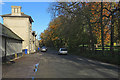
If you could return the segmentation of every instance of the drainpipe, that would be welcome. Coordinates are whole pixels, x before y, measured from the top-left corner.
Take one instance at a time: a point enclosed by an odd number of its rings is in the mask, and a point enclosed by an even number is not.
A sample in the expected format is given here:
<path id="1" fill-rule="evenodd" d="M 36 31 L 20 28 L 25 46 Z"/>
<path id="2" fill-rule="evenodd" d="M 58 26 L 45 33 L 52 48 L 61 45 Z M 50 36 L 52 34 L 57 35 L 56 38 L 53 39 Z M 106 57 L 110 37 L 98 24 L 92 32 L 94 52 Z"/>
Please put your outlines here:
<path id="1" fill-rule="evenodd" d="M 6 59 L 7 51 L 6 52 L 7 47 L 6 46 L 7 46 L 6 41 L 6 37 L 5 39 L 5 54 L 4 59 L 6 63 Z"/>
<path id="2" fill-rule="evenodd" d="M 35 51 L 36 49 L 36 36 L 38 35 L 35 35 Z"/>

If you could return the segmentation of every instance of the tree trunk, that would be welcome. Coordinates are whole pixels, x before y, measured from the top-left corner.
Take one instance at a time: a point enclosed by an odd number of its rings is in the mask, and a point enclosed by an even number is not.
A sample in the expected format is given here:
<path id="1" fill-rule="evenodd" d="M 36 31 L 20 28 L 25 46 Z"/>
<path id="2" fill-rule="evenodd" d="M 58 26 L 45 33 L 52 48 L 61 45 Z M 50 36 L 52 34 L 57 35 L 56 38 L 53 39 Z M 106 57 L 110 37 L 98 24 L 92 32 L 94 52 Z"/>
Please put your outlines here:
<path id="1" fill-rule="evenodd" d="M 118 18 L 118 38 L 120 38 L 120 18 Z M 120 13 L 119 13 L 119 17 L 120 17 Z M 120 39 L 119 40 L 120 40 Z"/>
<path id="2" fill-rule="evenodd" d="M 112 14 L 111 27 L 111 37 L 110 48 L 112 55 L 114 52 L 114 48 L 113 50 L 114 43 L 113 39 L 114 41 L 114 15 Z"/>
<path id="3" fill-rule="evenodd" d="M 103 8 L 103 2 L 101 2 L 101 21 L 100 19 L 101 27 L 101 35 L 102 47 L 102 52 L 104 52 L 104 29 L 102 23 L 103 14 L 102 16 Z"/>

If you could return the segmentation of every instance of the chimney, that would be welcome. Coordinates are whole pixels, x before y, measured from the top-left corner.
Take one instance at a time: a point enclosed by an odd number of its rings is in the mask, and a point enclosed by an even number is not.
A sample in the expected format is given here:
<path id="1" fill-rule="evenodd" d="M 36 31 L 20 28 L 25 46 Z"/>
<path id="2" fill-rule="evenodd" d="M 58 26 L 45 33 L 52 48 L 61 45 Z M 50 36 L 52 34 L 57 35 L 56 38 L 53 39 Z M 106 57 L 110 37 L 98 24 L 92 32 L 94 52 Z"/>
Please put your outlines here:
<path id="1" fill-rule="evenodd" d="M 11 15 L 16 16 L 21 16 L 21 6 L 11 6 L 12 10 L 12 11 Z"/>

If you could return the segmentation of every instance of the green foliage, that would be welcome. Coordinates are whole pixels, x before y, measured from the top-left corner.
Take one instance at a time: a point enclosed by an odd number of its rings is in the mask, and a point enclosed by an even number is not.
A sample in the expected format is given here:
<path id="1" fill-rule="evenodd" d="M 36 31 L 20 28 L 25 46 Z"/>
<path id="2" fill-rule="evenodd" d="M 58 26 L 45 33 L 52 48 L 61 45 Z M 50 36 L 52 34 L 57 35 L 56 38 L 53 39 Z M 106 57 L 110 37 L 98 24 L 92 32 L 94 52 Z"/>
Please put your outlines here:
<path id="1" fill-rule="evenodd" d="M 69 3 L 65 2 L 56 2 L 58 3 L 53 3 L 53 4 L 49 9 L 50 13 L 53 14 L 54 12 L 54 16 L 58 16 L 57 18 L 53 17 L 53 20 L 49 23 L 49 27 L 42 33 L 41 34 L 41 44 L 48 46 L 51 46 L 57 48 L 63 47 L 67 47 L 70 50 L 76 50 L 78 49 L 83 50 L 78 46 L 82 45 L 84 49 L 85 46 L 83 45 L 88 45 L 88 50 L 94 50 L 94 44 L 98 43 L 99 41 L 101 44 L 101 33 L 100 18 L 100 9 L 101 11 L 100 3 L 94 3 L 70 2 Z M 106 24 L 108 27 L 105 26 L 105 29 L 102 31 L 106 31 L 107 33 L 108 34 L 104 34 L 106 44 L 111 44 L 109 43 L 107 43 L 107 39 L 110 42 L 110 33 L 109 29 L 111 24 Z M 113 29 L 117 30 L 114 35 L 115 37 L 115 41 L 119 40 L 118 39 L 119 34 L 119 30 L 116 29 L 120 28 L 118 26 L 118 20 L 120 20 L 116 17 L 114 25 L 116 27 Z M 109 6 L 109 3 L 104 3 L 103 6 L 105 5 Z M 105 21 L 107 21 L 107 19 L 104 19 L 103 21 L 104 25 L 105 25 Z M 104 14 L 108 14 L 105 12 L 104 10 Z M 117 13 L 116 13 L 117 15 L 119 14 Z M 94 9 L 94 13 L 93 11 Z M 108 22 L 110 23 L 110 21 Z"/>

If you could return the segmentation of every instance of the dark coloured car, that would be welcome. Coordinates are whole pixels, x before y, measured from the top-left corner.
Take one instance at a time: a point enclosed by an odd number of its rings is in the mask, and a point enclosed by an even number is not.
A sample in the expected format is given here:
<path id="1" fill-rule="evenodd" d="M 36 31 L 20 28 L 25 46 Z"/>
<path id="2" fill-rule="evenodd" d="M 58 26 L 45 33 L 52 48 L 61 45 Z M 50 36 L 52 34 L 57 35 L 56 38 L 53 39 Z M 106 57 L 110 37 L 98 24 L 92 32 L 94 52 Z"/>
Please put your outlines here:
<path id="1" fill-rule="evenodd" d="M 47 47 L 43 46 L 41 49 L 42 52 L 46 52 L 47 51 Z"/>

